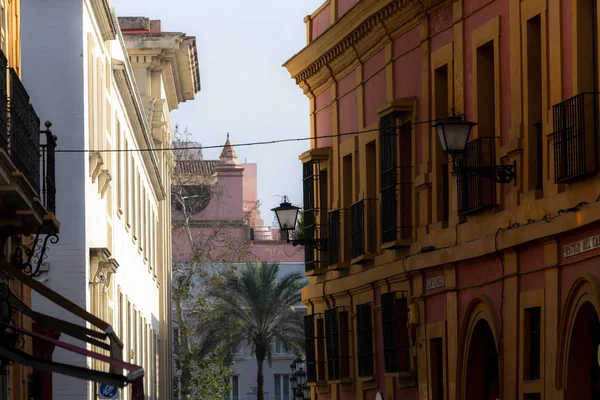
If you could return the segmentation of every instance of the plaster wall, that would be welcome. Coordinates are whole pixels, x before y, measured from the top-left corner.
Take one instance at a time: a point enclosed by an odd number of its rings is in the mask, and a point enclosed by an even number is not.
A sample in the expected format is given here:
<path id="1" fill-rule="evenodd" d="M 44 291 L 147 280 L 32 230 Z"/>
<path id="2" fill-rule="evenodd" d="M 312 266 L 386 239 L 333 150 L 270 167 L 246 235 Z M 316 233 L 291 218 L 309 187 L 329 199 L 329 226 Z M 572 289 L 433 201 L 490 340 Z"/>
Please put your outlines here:
<path id="1" fill-rule="evenodd" d="M 88 145 L 84 101 L 86 90 L 84 81 L 83 46 L 84 29 L 89 29 L 89 19 L 84 18 L 84 3 L 62 0 L 42 3 L 35 0 L 25 0 L 21 2 L 22 74 L 24 84 L 41 119 L 52 117 L 53 131 L 59 138 L 58 148 L 86 149 Z M 89 278 L 89 265 L 86 211 L 88 165 L 86 153 L 62 154 L 58 153 L 56 159 L 57 217 L 61 222 L 60 242 L 53 246 L 48 258 L 52 272 L 47 276 L 46 286 L 66 296 L 81 307 L 87 308 L 89 301 L 87 289 Z M 84 381 L 78 381 L 54 374 L 54 396 L 66 399 L 77 399 L 88 398 L 89 384 Z M 82 324 L 74 316 L 65 314 L 61 309 L 32 293 L 32 304 L 34 309 L 52 315 L 61 315 L 65 319 Z M 86 360 L 57 349 L 54 354 L 55 361 L 85 366 Z M 55 51 L 59 43 L 62 48 L 69 48 L 75 51 Z M 66 337 L 60 339 L 81 345 L 82 343 Z"/>
<path id="2" fill-rule="evenodd" d="M 168 324 L 164 308 L 167 286 L 166 273 L 170 271 L 169 234 L 162 233 L 164 248 L 160 241 L 151 244 L 150 238 L 160 227 L 167 230 L 170 210 L 159 203 L 156 191 L 150 183 L 150 175 L 156 172 L 137 152 L 127 153 L 140 175 L 140 186 L 147 194 L 147 208 L 155 211 L 158 220 L 142 226 L 148 244 L 142 252 L 125 222 L 117 186 L 122 184 L 123 190 L 129 190 L 133 184 L 118 168 L 118 156 L 112 153 L 104 153 L 103 166 L 113 177 L 103 194 L 98 180 L 90 178 L 90 153 L 57 153 L 57 216 L 61 221 L 60 241 L 51 248 L 48 260 L 51 268 L 44 283 L 92 313 L 91 291 L 99 284 L 90 274 L 90 248 L 107 248 L 119 266 L 106 290 L 100 316 L 120 332 L 126 332 L 131 321 L 118 321 L 120 293 L 139 311 L 142 317 L 161 338 L 164 347 L 164 333 Z M 93 149 L 97 144 L 107 149 L 116 149 L 125 137 L 131 146 L 142 146 L 120 92 L 113 77 L 111 59 L 124 61 L 127 56 L 118 40 L 105 42 L 101 36 L 95 15 L 87 1 L 62 1 L 43 2 L 27 0 L 22 3 L 23 22 L 22 26 L 24 81 L 40 116 L 52 115 L 53 131 L 58 137 L 58 149 Z M 95 144 L 90 142 L 91 131 L 88 96 L 89 92 L 88 39 L 94 42 L 94 56 L 104 62 L 106 76 L 109 81 L 106 89 L 107 119 L 97 116 L 92 122 L 100 132 L 101 142 Z M 88 382 L 53 374 L 53 398 L 76 399 L 92 398 L 94 385 Z M 34 294 L 33 309 L 69 320 L 74 318 Z M 54 353 L 54 361 L 77 365 L 93 366 L 90 361 L 57 348 Z M 150 381 L 156 379 L 156 368 L 146 364 L 146 393 L 151 399 L 158 388 Z M 130 360 L 128 354 L 134 344 L 125 340 L 124 359 L 142 365 L 141 346 L 135 359 Z M 150 265 L 156 246 L 164 253 L 157 265 Z M 167 365 L 166 352 L 160 355 L 161 370 Z M 157 273 L 163 274 L 163 289 L 158 288 Z M 75 342 L 63 334 L 61 340 Z M 66 51 L 56 51 L 58 44 Z M 148 350 L 152 345 L 147 341 Z"/>

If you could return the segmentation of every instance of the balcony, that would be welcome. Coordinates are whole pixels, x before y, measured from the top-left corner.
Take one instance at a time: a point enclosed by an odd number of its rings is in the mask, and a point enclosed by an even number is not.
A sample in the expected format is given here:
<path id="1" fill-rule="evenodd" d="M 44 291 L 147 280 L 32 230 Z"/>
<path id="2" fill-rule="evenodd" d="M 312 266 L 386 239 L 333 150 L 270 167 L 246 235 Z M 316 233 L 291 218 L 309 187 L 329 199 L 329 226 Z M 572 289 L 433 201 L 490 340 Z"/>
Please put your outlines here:
<path id="1" fill-rule="evenodd" d="M 458 210 L 458 215 L 469 215 L 496 206 L 496 183 L 486 177 L 478 171 L 478 168 L 495 165 L 495 141 L 499 138 L 495 137 L 480 137 L 468 143 L 464 153 L 460 156 L 456 156 L 456 163 L 458 167 L 457 180 Z"/>
<path id="2" fill-rule="evenodd" d="M 14 233 L 36 233 L 47 221 L 54 230 L 58 230 L 58 224 L 52 215 L 55 211 L 55 157 L 56 139 L 50 130 L 51 123 L 46 123 L 46 130 L 40 132 L 40 121 L 29 100 L 29 96 L 15 71 L 11 68 L 7 68 L 7 61 L 4 54 L 0 51 L 0 196 L 3 200 L 0 204 L 0 213 L 3 217 L 0 225 L 14 227 Z"/>
<path id="3" fill-rule="evenodd" d="M 598 171 L 598 119 L 599 93 L 582 93 L 553 106 L 554 134 L 554 170 L 556 183 L 566 183 L 571 182 L 585 175 Z"/>
<path id="4" fill-rule="evenodd" d="M 351 252 L 352 264 L 357 264 L 364 263 L 372 259 L 376 251 L 376 240 L 377 203 L 376 199 L 363 199 L 351 205 L 350 211 L 351 217 Z"/>

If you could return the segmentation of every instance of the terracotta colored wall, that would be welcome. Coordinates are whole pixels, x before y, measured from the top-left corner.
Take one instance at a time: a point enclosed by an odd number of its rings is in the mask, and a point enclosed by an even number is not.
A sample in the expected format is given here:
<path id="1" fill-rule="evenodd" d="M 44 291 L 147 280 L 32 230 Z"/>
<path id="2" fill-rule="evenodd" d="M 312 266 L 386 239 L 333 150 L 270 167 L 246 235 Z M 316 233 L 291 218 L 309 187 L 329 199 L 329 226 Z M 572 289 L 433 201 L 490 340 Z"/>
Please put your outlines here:
<path id="1" fill-rule="evenodd" d="M 327 136 L 332 134 L 332 112 L 330 104 L 331 104 L 332 98 L 331 88 L 329 88 L 316 96 L 315 103 L 316 110 L 318 110 L 316 114 L 315 131 L 315 136 Z M 332 145 L 332 138 L 317 138 L 317 147 L 327 147 Z"/>
<path id="2" fill-rule="evenodd" d="M 572 50 L 573 43 L 572 20 L 573 16 L 572 9 L 572 0 L 561 0 L 561 22 L 563 27 L 562 32 L 562 60 L 563 98 L 568 98 L 576 94 L 574 92 L 572 77 L 573 71 L 572 58 L 573 60 L 573 48 Z"/>
<path id="3" fill-rule="evenodd" d="M 465 20 L 465 32 L 464 36 L 465 40 L 465 60 L 464 64 L 465 70 L 465 110 L 468 118 L 475 119 L 474 110 L 474 79 L 473 62 L 472 35 L 473 31 L 497 16 L 500 16 L 500 73 L 501 131 L 495 134 L 502 137 L 502 144 L 506 141 L 508 137 L 510 125 L 510 66 L 508 60 L 510 60 L 510 54 L 508 6 L 508 2 L 493 2 L 481 10 L 476 12 Z M 465 2 L 465 14 L 468 15 L 477 9 L 477 2 Z"/>
<path id="4" fill-rule="evenodd" d="M 331 20 L 330 5 L 326 5 L 317 15 L 315 15 L 312 20 L 312 39 L 315 40 L 319 36 L 326 30 L 328 29 L 331 24 Z"/>
<path id="5" fill-rule="evenodd" d="M 339 119 L 339 129 L 340 133 L 356 132 L 359 130 L 358 123 L 358 99 L 356 87 L 356 72 L 353 71 L 340 80 L 338 84 L 339 101 L 338 105 Z M 351 138 L 354 135 L 347 135 L 340 138 L 342 142 Z"/>
<path id="6" fill-rule="evenodd" d="M 376 111 L 386 103 L 386 77 L 384 68 L 385 60 L 385 54 L 383 50 L 377 53 L 363 63 L 364 93 L 364 101 L 365 113 L 364 118 L 366 127 L 377 122 L 379 117 Z"/>
<path id="7" fill-rule="evenodd" d="M 357 3 L 357 0 L 338 0 L 337 7 L 337 16 L 338 20 L 340 18 Z"/>

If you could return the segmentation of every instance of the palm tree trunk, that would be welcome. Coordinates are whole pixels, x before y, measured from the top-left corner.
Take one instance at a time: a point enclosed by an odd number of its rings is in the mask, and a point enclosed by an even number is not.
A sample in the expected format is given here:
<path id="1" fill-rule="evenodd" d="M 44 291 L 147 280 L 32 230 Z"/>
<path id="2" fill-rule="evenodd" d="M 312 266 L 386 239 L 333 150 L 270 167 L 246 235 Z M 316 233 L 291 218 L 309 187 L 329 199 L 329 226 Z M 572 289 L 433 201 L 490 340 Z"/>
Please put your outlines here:
<path id="1" fill-rule="evenodd" d="M 257 357 L 257 400 L 264 400 L 264 380 L 263 369 L 264 357 Z"/>

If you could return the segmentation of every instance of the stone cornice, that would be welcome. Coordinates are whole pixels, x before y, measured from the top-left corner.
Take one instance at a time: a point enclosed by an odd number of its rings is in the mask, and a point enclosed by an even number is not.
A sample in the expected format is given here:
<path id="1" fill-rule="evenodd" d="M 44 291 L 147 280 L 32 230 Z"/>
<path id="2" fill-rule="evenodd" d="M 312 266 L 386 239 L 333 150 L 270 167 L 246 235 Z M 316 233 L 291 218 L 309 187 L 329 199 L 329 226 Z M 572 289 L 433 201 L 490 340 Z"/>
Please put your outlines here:
<path id="1" fill-rule="evenodd" d="M 96 18 L 102 37 L 104 41 L 113 40 L 116 38 L 116 33 L 118 29 L 118 25 L 116 25 L 109 5 L 107 0 L 90 0 L 90 3 Z"/>
<path id="2" fill-rule="evenodd" d="M 303 49 L 284 64 L 297 84 L 303 88 L 305 93 L 314 90 L 356 61 L 364 56 L 385 37 L 411 22 L 417 23 L 419 15 L 442 1 L 436 0 L 426 0 L 418 3 L 413 0 L 379 0 L 377 1 L 365 1 L 359 4 L 318 38 Z"/>

